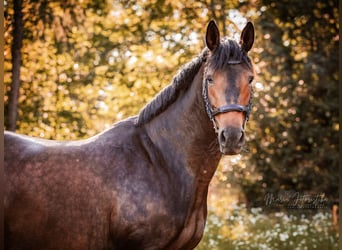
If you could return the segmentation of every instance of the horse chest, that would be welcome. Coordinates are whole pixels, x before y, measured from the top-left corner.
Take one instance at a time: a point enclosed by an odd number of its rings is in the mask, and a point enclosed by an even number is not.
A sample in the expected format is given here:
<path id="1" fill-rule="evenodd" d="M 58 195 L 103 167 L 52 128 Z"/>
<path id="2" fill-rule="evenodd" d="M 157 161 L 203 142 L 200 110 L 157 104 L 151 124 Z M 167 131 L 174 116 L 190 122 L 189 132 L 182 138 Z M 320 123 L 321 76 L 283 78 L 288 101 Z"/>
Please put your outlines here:
<path id="1" fill-rule="evenodd" d="M 169 248 L 170 249 L 192 249 L 198 244 L 202 237 L 204 231 L 206 216 L 206 210 L 205 208 L 201 208 L 195 211 L 192 211 L 192 213 L 185 224 L 176 240 L 175 240 Z"/>
<path id="2" fill-rule="evenodd" d="M 193 249 L 198 243 L 202 237 L 205 225 L 206 213 L 206 197 L 195 196 L 188 201 L 178 207 L 173 204 L 178 203 L 182 203 L 181 199 L 177 200 L 171 199 L 167 202 L 154 202 L 151 196 L 147 195 L 143 201 L 136 200 L 135 202 L 130 198 L 130 202 L 119 202 L 116 211 L 112 213 L 112 234 L 114 246 L 119 246 L 119 249 Z"/>

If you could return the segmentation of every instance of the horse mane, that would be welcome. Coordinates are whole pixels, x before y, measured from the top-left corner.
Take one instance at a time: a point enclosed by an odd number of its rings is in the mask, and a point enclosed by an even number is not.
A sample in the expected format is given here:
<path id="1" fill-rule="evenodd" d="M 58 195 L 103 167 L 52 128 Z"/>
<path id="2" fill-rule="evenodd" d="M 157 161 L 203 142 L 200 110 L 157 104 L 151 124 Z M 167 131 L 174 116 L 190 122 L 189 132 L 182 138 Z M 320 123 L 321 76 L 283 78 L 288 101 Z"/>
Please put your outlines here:
<path id="1" fill-rule="evenodd" d="M 141 110 L 136 120 L 136 124 L 139 125 L 145 124 L 161 113 L 171 104 L 176 100 L 182 90 L 186 90 L 192 82 L 202 65 L 205 61 L 208 53 L 208 49 L 204 49 L 201 54 L 181 68 L 179 72 L 175 75 L 171 83 L 166 87 L 150 102 Z"/>
<path id="2" fill-rule="evenodd" d="M 219 46 L 208 56 L 210 51 L 207 47 L 200 53 L 198 57 L 194 59 L 183 67 L 180 70 L 174 77 L 171 83 L 166 87 L 150 102 L 141 110 L 136 120 L 136 125 L 142 125 L 148 122 L 161 113 L 171 104 L 176 100 L 182 90 L 186 90 L 192 82 L 195 77 L 204 61 L 215 70 L 223 69 L 231 64 L 246 63 L 249 68 L 252 68 L 251 61 L 245 52 L 241 48 L 239 44 L 235 41 L 227 38 L 223 38 Z"/>

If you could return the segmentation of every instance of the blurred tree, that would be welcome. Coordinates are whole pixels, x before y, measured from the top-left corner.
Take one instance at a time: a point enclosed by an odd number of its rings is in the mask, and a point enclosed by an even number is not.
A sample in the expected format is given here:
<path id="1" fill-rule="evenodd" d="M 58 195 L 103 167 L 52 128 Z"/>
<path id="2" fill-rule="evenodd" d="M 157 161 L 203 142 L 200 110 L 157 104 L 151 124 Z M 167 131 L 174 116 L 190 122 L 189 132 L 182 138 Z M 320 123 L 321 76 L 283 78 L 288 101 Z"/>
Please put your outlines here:
<path id="1" fill-rule="evenodd" d="M 12 61 L 11 60 L 12 68 L 12 82 L 10 90 L 8 94 L 8 109 L 6 122 L 7 124 L 7 129 L 11 131 L 15 131 L 17 118 L 18 100 L 20 84 L 20 76 L 21 56 L 21 52 L 23 33 L 22 8 L 22 0 L 16 0 L 13 4 L 13 11 L 14 9 L 13 18 L 13 41 L 11 45 L 11 49 Z"/>
<path id="2" fill-rule="evenodd" d="M 70 50 L 72 53 L 73 43 L 68 39 L 67 35 L 71 28 L 80 27 L 84 20 L 83 8 L 87 7 L 86 2 L 83 6 L 70 1 L 34 1 L 27 1 L 22 3 L 22 20 L 24 32 L 22 37 L 24 46 L 21 51 L 22 63 L 20 68 L 21 76 L 21 86 L 18 97 L 11 99 L 13 100 L 17 99 L 20 104 L 18 112 L 19 116 L 19 131 L 36 136 L 40 135 L 50 139 L 53 132 L 57 134 L 64 116 L 68 120 L 82 120 L 77 112 L 71 113 L 63 110 L 64 106 L 62 88 L 59 84 L 60 78 L 63 78 L 63 72 L 59 73 L 67 68 L 72 69 L 73 62 L 69 60 L 67 65 L 63 62 Z M 13 53 L 9 53 L 8 46 L 20 44 L 12 39 L 11 33 L 17 33 L 12 27 L 14 15 L 13 11 L 13 7 L 18 1 L 7 1 L 5 4 L 5 66 L 5 89 L 9 94 L 11 89 L 15 89 L 15 82 L 12 78 L 11 65 L 10 60 Z M 11 100 L 10 95 L 5 95 L 5 117 L 10 117 L 11 106 Z M 9 125 L 5 127 L 9 130 Z"/>
<path id="3" fill-rule="evenodd" d="M 254 112 L 249 127 L 252 133 L 249 139 L 249 152 L 243 161 L 244 172 L 236 165 L 233 169 L 241 173 L 241 184 L 251 204 L 265 205 L 264 196 L 268 191 L 276 194 L 282 190 L 293 190 L 303 193 L 325 193 L 327 197 L 333 200 L 338 198 L 338 135 L 339 131 L 338 112 L 338 44 L 339 40 L 338 31 L 338 0 L 320 1 L 295 1 L 291 0 L 275 1 L 262 0 L 253 6 L 249 3 L 243 7 L 255 8 L 254 16 L 257 38 L 253 56 L 259 77 L 256 84 Z"/>

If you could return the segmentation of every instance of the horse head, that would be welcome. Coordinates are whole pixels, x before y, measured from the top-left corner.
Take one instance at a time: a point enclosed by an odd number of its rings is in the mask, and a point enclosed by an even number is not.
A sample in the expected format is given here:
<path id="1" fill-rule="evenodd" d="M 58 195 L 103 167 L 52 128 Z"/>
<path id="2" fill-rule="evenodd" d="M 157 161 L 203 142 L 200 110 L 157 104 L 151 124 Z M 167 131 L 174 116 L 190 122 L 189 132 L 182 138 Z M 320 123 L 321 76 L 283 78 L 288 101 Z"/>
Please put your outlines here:
<path id="1" fill-rule="evenodd" d="M 217 134 L 221 153 L 231 155 L 240 153 L 245 141 L 245 124 L 248 120 L 252 106 L 252 83 L 254 76 L 254 72 L 252 64 L 247 54 L 250 50 L 254 41 L 254 27 L 249 21 L 242 32 L 239 45 L 236 41 L 226 38 L 220 39 L 220 34 L 217 26 L 215 22 L 211 21 L 208 25 L 206 33 L 206 43 L 209 53 L 203 78 L 203 94 L 207 112 L 210 119 L 213 123 Z"/>

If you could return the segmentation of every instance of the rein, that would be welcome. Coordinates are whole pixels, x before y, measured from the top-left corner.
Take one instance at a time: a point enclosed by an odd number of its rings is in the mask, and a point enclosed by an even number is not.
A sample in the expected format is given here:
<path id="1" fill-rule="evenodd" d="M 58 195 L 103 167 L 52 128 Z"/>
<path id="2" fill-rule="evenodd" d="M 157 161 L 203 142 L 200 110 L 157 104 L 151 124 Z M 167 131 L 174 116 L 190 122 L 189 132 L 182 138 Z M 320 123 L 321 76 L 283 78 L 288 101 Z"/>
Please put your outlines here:
<path id="1" fill-rule="evenodd" d="M 203 89 L 202 93 L 204 101 L 207 114 L 211 122 L 213 123 L 216 134 L 217 132 L 218 134 L 219 128 L 215 120 L 215 116 L 223 113 L 234 112 L 241 112 L 245 114 L 245 122 L 244 127 L 249 118 L 252 109 L 253 89 L 251 83 L 250 86 L 250 90 L 251 92 L 249 101 L 248 105 L 245 106 L 237 104 L 229 104 L 222 106 L 218 108 L 213 108 L 210 102 L 210 100 L 208 94 L 208 81 L 204 76 L 203 79 Z M 232 65 L 236 64 L 240 64 L 243 62 L 239 61 L 230 61 L 227 63 Z"/>

